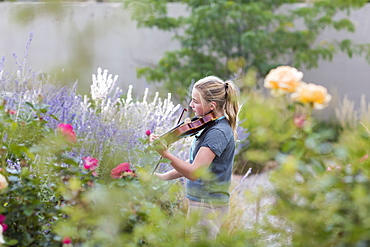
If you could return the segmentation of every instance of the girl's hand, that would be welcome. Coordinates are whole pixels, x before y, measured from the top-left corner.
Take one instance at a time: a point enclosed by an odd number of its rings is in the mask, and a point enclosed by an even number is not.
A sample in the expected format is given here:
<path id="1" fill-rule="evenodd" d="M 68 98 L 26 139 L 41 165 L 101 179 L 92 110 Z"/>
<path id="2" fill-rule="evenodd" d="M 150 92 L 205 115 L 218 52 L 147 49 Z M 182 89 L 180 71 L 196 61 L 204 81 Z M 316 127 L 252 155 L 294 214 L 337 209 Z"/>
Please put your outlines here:
<path id="1" fill-rule="evenodd" d="M 166 152 L 168 148 L 166 144 L 161 141 L 163 140 L 160 140 L 159 136 L 154 134 L 151 134 L 149 137 L 149 143 L 152 144 L 155 150 L 156 151 L 161 155 L 162 155 Z"/>
<path id="2" fill-rule="evenodd" d="M 159 135 L 156 135 L 152 133 L 152 134 L 149 135 L 149 142 L 151 145 L 154 141 L 155 140 L 159 138 Z"/>

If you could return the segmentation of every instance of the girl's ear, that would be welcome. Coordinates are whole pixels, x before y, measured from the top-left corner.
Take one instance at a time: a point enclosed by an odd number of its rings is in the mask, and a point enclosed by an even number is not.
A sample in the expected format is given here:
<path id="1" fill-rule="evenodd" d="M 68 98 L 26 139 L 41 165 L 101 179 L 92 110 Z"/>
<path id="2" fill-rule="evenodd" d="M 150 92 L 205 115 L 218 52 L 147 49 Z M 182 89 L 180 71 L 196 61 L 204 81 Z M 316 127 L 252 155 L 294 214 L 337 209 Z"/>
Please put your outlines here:
<path id="1" fill-rule="evenodd" d="M 216 102 L 212 101 L 210 104 L 210 110 L 212 110 L 212 111 L 216 109 Z"/>

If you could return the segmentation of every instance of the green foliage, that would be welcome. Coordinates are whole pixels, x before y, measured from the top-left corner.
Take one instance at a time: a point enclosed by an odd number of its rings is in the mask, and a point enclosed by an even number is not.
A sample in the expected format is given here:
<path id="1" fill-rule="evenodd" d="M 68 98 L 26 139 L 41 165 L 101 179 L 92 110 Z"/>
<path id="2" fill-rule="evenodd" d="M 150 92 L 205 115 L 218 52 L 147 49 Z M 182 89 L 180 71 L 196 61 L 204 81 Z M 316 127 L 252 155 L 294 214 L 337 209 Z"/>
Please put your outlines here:
<path id="1" fill-rule="evenodd" d="M 64 154 L 64 151 L 70 149 L 70 144 L 66 142 L 63 138 L 47 127 L 44 118 L 47 108 L 41 101 L 34 105 L 29 103 L 22 109 L 33 112 L 35 114 L 26 114 L 12 110 L 7 108 L 6 102 L 0 106 L 1 156 L 1 174 L 7 178 L 9 186 L 1 191 L 0 206 L 0 214 L 7 216 L 5 222 L 8 226 L 5 239 L 7 245 L 26 246 L 60 246 L 59 241 L 55 241 L 55 233 L 51 232 L 52 225 L 62 216 L 60 210 L 60 201 L 57 182 L 60 181 L 60 176 L 67 166 L 79 165 L 74 160 Z"/>
<path id="2" fill-rule="evenodd" d="M 183 185 L 181 180 L 174 183 L 161 181 L 150 174 L 158 159 L 157 153 L 146 147 L 149 139 L 139 138 L 140 144 L 118 149 L 112 158 L 105 153 L 100 167 L 93 171 L 83 168 L 80 161 L 68 154 L 75 148 L 85 147 L 87 151 L 96 150 L 87 145 L 89 140 L 81 138 L 78 145 L 69 141 L 57 130 L 48 127 L 46 122 L 49 106 L 44 104 L 41 96 L 32 104 L 28 102 L 18 107 L 17 111 L 7 108 L 6 102 L 0 105 L 0 174 L 0 213 L 9 227 L 3 234 L 8 246 L 61 246 L 64 237 L 70 237 L 74 246 L 265 246 L 273 244 L 283 246 L 368 246 L 370 239 L 370 196 L 369 122 L 364 120 L 358 125 L 342 123 L 342 128 L 334 123 L 320 122 L 312 116 L 313 104 L 293 103 L 285 96 L 273 98 L 258 90 L 243 90 L 244 103 L 240 113 L 241 125 L 250 131 L 250 146 L 235 158 L 239 171 L 244 174 L 243 165 L 262 171 L 266 163 L 272 162 L 279 165 L 269 175 L 274 188 L 266 194 L 262 189 L 255 195 L 239 185 L 233 192 L 244 192 L 247 200 L 231 201 L 232 206 L 237 209 L 224 226 L 217 240 L 205 240 L 199 243 L 189 244 L 186 230 L 197 218 L 186 219 L 186 204 L 183 200 Z M 146 103 L 143 107 L 132 107 L 120 124 L 132 132 L 134 126 L 146 116 L 156 115 Z M 137 163 L 134 171 L 126 171 L 115 180 L 109 176 L 110 168 L 127 156 Z M 252 69 L 243 80 L 246 89 L 255 84 L 256 70 Z M 268 213 L 262 200 L 267 194 L 274 203 Z M 244 206 L 255 203 L 256 211 L 246 215 Z M 246 63 L 245 59 L 236 59 L 229 66 Z M 245 221 L 246 216 L 255 220 L 251 228 Z M 111 121 L 113 115 L 106 115 L 105 121 Z M 303 121 L 295 121 L 297 116 L 304 116 Z M 8 180 L 1 181 L 2 175 Z"/>
<path id="3" fill-rule="evenodd" d="M 251 166 L 254 173 L 258 173 L 268 169 L 267 164 L 271 164 L 274 163 L 275 158 L 280 151 L 283 145 L 292 137 L 296 130 L 292 120 L 294 114 L 290 111 L 286 111 L 283 98 L 274 98 L 267 96 L 261 91 L 251 91 L 250 93 L 243 95 L 244 101 L 238 117 L 244 121 L 239 122 L 241 126 L 247 129 L 251 133 L 249 137 L 249 145 L 240 152 L 237 155 L 235 159 L 235 173 L 244 175 Z"/>
<path id="4" fill-rule="evenodd" d="M 317 67 L 320 59 L 331 61 L 334 54 L 341 50 L 351 56 L 365 53 L 368 59 L 370 53 L 369 44 L 355 44 L 347 40 L 319 41 L 318 37 L 324 30 L 332 28 L 339 31 L 354 32 L 355 28 L 353 23 L 347 18 L 339 18 L 335 15 L 340 11 L 349 11 L 355 8 L 360 8 L 367 2 L 363 0 L 349 1 L 317 1 L 304 5 L 287 5 L 301 1 L 273 1 L 269 0 L 257 1 L 228 1 L 224 0 L 184 1 L 189 11 L 186 15 L 176 18 L 169 17 L 167 11 L 167 4 L 173 1 L 124 0 L 125 6 L 130 8 L 132 12 L 132 18 L 137 21 L 139 27 L 156 27 L 162 30 L 174 32 L 174 36 L 181 44 L 181 49 L 174 51 L 166 52 L 159 62 L 155 67 L 138 68 L 138 76 L 144 76 L 148 81 L 164 83 L 166 89 L 182 97 L 186 95 L 186 90 L 192 82 L 207 75 L 214 74 L 224 78 L 236 77 L 241 79 L 250 68 L 256 69 L 259 77 L 266 75 L 269 70 L 280 64 L 288 64 L 298 67 L 304 66 L 308 68 Z M 244 64 L 230 65 L 234 61 L 244 59 Z"/>
<path id="5" fill-rule="evenodd" d="M 270 172 L 270 180 L 274 187 L 273 191 L 275 201 L 268 215 L 260 225 L 268 236 L 286 236 L 285 245 L 290 243 L 294 246 L 367 246 L 370 240 L 369 235 L 369 184 L 370 180 L 368 147 L 370 134 L 367 122 L 351 127 L 342 123 L 346 128 L 339 127 L 339 124 L 317 121 L 312 115 L 313 106 L 309 104 L 304 105 L 298 104 L 293 105 L 288 102 L 284 104 L 275 103 L 272 112 L 258 107 L 259 116 L 264 116 L 264 111 L 277 116 L 276 120 L 273 125 L 279 125 L 289 119 L 293 120 L 293 129 L 281 126 L 283 130 L 294 130 L 277 146 L 275 161 L 279 164 L 277 168 Z M 274 128 L 265 139 L 276 139 L 277 132 Z M 293 112 L 305 116 L 303 121 L 297 121 L 297 116 Z M 259 95 L 267 106 L 269 101 Z M 257 144 L 261 142 L 260 138 L 255 140 Z M 275 121 L 270 115 L 269 121 Z M 248 118 L 253 119 L 253 113 Z M 282 97 L 272 99 L 276 101 Z M 264 126 L 262 121 L 258 122 Z"/>
<path id="6" fill-rule="evenodd" d="M 75 201 L 78 203 L 63 208 L 64 213 L 70 216 L 69 218 L 59 221 L 55 228 L 56 231 L 63 236 L 70 236 L 74 239 L 74 243 L 89 246 L 99 245 L 110 246 L 140 246 L 144 245 L 157 246 L 161 246 L 161 243 L 177 243 L 174 245 L 183 246 L 180 239 L 184 240 L 185 226 L 186 228 L 185 215 L 178 210 L 178 205 L 169 202 L 169 200 L 176 201 L 176 198 L 172 198 L 173 193 L 180 188 L 174 185 L 171 189 L 165 184 L 152 178 L 144 172 L 139 172 L 142 176 L 136 180 L 126 181 L 128 183 L 114 183 L 112 188 L 105 185 L 99 185 L 85 193 L 76 195 Z M 167 228 L 171 224 L 171 230 Z M 177 234 L 174 233 L 176 229 Z"/>
<path id="7" fill-rule="evenodd" d="M 355 129 L 347 129 L 343 131 L 338 142 L 335 146 L 334 155 L 321 157 L 321 161 L 326 162 L 324 169 L 315 169 L 315 155 L 306 155 L 305 158 L 292 156 L 284 161 L 282 166 L 274 172 L 272 178 L 276 186 L 277 202 L 274 206 L 273 214 L 286 222 L 286 229 L 292 229 L 292 242 L 297 245 L 322 246 L 354 246 L 369 245 L 369 208 L 370 204 L 369 189 L 369 161 L 367 156 L 369 143 L 369 133 L 362 126 Z M 301 165 L 307 166 L 305 170 L 297 175 L 296 171 L 302 171 Z M 309 234 L 311 238 L 304 237 Z"/>

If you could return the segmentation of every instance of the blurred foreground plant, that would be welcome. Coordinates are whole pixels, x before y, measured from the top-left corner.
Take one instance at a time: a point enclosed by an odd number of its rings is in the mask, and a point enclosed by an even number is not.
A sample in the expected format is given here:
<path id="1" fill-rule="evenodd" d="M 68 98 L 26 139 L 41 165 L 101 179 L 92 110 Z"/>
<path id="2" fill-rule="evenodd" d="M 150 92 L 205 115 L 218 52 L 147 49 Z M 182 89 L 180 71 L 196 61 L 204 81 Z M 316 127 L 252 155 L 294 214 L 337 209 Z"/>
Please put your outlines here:
<path id="1" fill-rule="evenodd" d="M 322 109 L 327 105 L 331 98 L 323 86 L 299 82 L 294 92 L 285 92 L 278 97 L 283 97 L 287 111 L 281 111 L 288 115 L 294 127 L 291 136 L 286 139 L 279 148 L 275 159 L 279 166 L 268 174 L 274 186 L 273 192 L 275 202 L 271 208 L 270 212 L 261 223 L 267 235 L 274 235 L 285 236 L 286 243 L 293 246 L 368 246 L 370 239 L 369 210 L 370 206 L 369 187 L 370 183 L 368 160 L 369 133 L 367 122 L 352 129 L 348 127 L 337 131 L 315 120 L 312 116 L 312 111 L 316 109 Z M 283 89 L 287 83 L 270 83 L 271 76 L 266 76 L 265 85 L 280 85 Z M 275 73 L 279 72 L 279 68 L 269 73 Z M 288 98 L 286 94 L 292 93 Z"/>
<path id="2" fill-rule="evenodd" d="M 68 136 L 48 127 L 45 119 L 47 108 L 43 108 L 41 100 L 36 106 L 28 102 L 22 106 L 28 109 L 34 117 L 25 119 L 22 113 L 17 113 L 11 109 L 7 109 L 8 105 L 4 101 L 0 108 L 1 154 L 1 166 L 0 171 L 6 180 L 2 182 L 8 186 L 2 186 L 0 201 L 0 214 L 7 216 L 5 222 L 8 227 L 4 233 L 5 245 L 28 246 L 59 246 L 59 241 L 51 230 L 53 224 L 62 216 L 60 210 L 61 198 L 57 188 L 65 171 L 72 172 L 75 166 L 75 175 L 78 175 L 78 162 L 66 154 L 74 144 L 70 142 L 71 138 L 76 138 L 69 125 L 61 125 L 69 128 Z"/>

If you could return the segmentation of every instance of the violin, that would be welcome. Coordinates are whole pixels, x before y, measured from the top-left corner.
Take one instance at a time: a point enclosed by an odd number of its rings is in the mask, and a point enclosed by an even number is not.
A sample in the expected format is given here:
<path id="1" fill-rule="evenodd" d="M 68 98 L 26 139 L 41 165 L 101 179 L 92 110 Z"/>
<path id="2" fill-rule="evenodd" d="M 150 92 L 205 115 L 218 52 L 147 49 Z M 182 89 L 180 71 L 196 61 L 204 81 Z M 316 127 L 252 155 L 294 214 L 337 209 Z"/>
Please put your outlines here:
<path id="1" fill-rule="evenodd" d="M 215 113 L 211 112 L 207 113 L 207 114 L 200 118 L 196 117 L 192 119 L 190 120 L 192 121 L 185 123 L 187 122 L 178 123 L 176 126 L 160 136 L 159 139 L 164 141 L 167 145 L 169 145 L 183 138 L 197 134 L 198 132 L 202 130 L 217 119 Z M 162 159 L 161 157 L 151 174 L 153 175 L 157 169 Z M 180 119 L 185 110 L 185 108 L 180 117 Z"/>
<path id="2" fill-rule="evenodd" d="M 177 141 L 183 138 L 197 134 L 198 132 L 206 127 L 211 123 L 217 119 L 217 118 L 214 112 L 210 112 L 200 118 L 196 117 L 194 118 L 189 122 L 188 123 L 184 122 L 181 123 L 176 126 L 159 137 L 159 139 L 164 140 L 166 143 L 168 145 Z"/>

